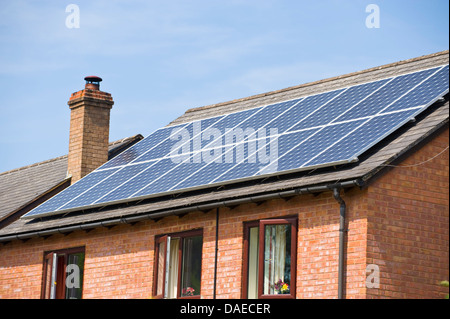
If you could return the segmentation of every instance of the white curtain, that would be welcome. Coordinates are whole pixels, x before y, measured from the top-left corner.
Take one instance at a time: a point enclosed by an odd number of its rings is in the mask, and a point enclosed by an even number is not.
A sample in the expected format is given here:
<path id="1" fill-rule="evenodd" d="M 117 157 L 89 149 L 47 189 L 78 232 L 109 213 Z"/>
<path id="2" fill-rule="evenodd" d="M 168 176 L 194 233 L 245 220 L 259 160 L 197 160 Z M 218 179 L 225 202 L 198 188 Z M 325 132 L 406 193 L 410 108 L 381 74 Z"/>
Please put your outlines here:
<path id="1" fill-rule="evenodd" d="M 178 258 L 179 254 L 179 248 L 180 238 L 171 238 L 170 244 L 169 261 L 169 270 L 168 268 L 169 275 L 168 286 L 168 290 L 167 294 L 168 298 L 177 298 L 178 268 L 179 262 Z"/>
<path id="2" fill-rule="evenodd" d="M 283 225 L 266 225 L 265 232 L 265 249 L 264 256 L 265 260 L 264 265 L 264 294 L 275 294 L 275 284 L 280 280 L 284 283 L 286 259 L 286 233 L 289 226 Z"/>
<path id="3" fill-rule="evenodd" d="M 249 249 L 248 282 L 248 290 L 247 294 L 249 299 L 258 299 L 258 259 L 259 253 L 258 255 L 259 247 L 259 227 L 254 227 L 250 228 L 249 245 Z"/>

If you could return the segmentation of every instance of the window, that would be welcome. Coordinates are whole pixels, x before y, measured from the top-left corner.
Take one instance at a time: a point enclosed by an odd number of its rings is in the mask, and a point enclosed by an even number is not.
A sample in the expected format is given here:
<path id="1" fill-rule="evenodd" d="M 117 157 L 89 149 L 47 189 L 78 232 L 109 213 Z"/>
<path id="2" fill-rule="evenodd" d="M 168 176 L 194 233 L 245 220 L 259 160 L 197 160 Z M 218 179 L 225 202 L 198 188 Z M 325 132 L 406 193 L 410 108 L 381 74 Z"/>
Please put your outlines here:
<path id="1" fill-rule="evenodd" d="M 244 230 L 244 267 L 243 290 L 243 297 L 248 299 L 265 298 L 295 298 L 296 278 L 296 270 L 297 222 L 295 218 L 263 220 L 246 224 Z"/>
<path id="2" fill-rule="evenodd" d="M 49 252 L 44 253 L 43 277 L 41 298 L 46 299 L 82 299 L 82 293 L 83 278 L 84 268 L 85 252 L 84 248 L 75 248 Z"/>
<path id="3" fill-rule="evenodd" d="M 164 298 L 168 299 L 183 298 L 200 298 L 201 282 L 201 267 L 202 255 L 203 235 L 202 230 L 193 231 L 170 235 L 163 236 L 156 239 L 154 282 L 154 288 L 153 293 L 156 298 Z"/>

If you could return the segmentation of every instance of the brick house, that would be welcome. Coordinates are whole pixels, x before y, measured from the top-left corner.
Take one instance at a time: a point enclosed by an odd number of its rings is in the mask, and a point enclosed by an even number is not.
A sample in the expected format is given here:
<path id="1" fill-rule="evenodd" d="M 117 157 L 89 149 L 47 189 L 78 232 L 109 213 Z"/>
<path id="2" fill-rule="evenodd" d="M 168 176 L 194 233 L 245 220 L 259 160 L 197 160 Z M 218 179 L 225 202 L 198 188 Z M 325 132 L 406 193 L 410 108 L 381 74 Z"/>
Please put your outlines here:
<path id="1" fill-rule="evenodd" d="M 356 162 L 181 193 L 84 209 L 63 214 L 32 219 L 16 219 L 32 207 L 15 212 L 15 218 L 0 228 L 0 298 L 233 298 L 442 298 L 446 291 L 438 283 L 449 278 L 449 185 L 448 128 L 449 106 L 448 93 L 415 118 L 364 152 Z M 224 103 L 189 110 L 173 122 L 170 126 L 284 101 L 427 69 L 448 64 L 449 52 L 445 51 L 346 75 Z M 71 109 L 71 135 L 68 162 L 72 183 L 106 161 L 109 111 L 112 100 L 109 94 L 99 91 L 94 78 L 84 90 L 73 94 L 69 102 Z M 85 131 L 78 122 L 80 117 L 95 119 Z M 2 187 L 16 198 L 20 195 L 12 187 Z M 6 180 L 19 171 L 0 174 L 0 179 Z M 106 129 L 88 129 L 95 122 Z M 77 265 L 78 273 L 69 271 L 68 265 Z M 68 287 L 67 278 L 76 273 L 76 277 Z M 96 163 L 85 163 L 93 158 L 99 158 Z"/>

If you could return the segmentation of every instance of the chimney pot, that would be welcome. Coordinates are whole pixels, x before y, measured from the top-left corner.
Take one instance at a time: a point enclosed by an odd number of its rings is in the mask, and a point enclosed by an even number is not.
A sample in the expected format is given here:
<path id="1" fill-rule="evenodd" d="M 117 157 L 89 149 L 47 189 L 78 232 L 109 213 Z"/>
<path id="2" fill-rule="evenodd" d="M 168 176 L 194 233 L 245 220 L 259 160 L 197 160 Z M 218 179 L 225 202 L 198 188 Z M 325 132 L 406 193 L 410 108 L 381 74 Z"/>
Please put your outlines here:
<path id="1" fill-rule="evenodd" d="M 84 78 L 86 82 L 85 87 L 85 89 L 98 90 L 100 89 L 100 83 L 102 80 L 102 78 L 95 76 L 87 76 Z"/>

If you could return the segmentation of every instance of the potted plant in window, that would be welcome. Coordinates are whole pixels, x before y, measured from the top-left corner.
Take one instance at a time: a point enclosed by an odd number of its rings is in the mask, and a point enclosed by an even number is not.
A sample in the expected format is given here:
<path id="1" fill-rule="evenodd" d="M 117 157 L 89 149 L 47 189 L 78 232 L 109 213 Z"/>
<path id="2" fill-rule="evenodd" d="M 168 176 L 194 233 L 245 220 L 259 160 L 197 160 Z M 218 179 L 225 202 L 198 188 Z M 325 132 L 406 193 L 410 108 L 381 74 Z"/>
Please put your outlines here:
<path id="1" fill-rule="evenodd" d="M 274 288 L 275 294 L 289 294 L 290 292 L 290 288 L 288 284 L 284 282 L 280 279 L 277 283 L 274 284 Z"/>
<path id="2" fill-rule="evenodd" d="M 182 296 L 185 297 L 190 296 L 194 296 L 195 289 L 194 289 L 191 287 L 187 287 L 182 290 Z"/>

